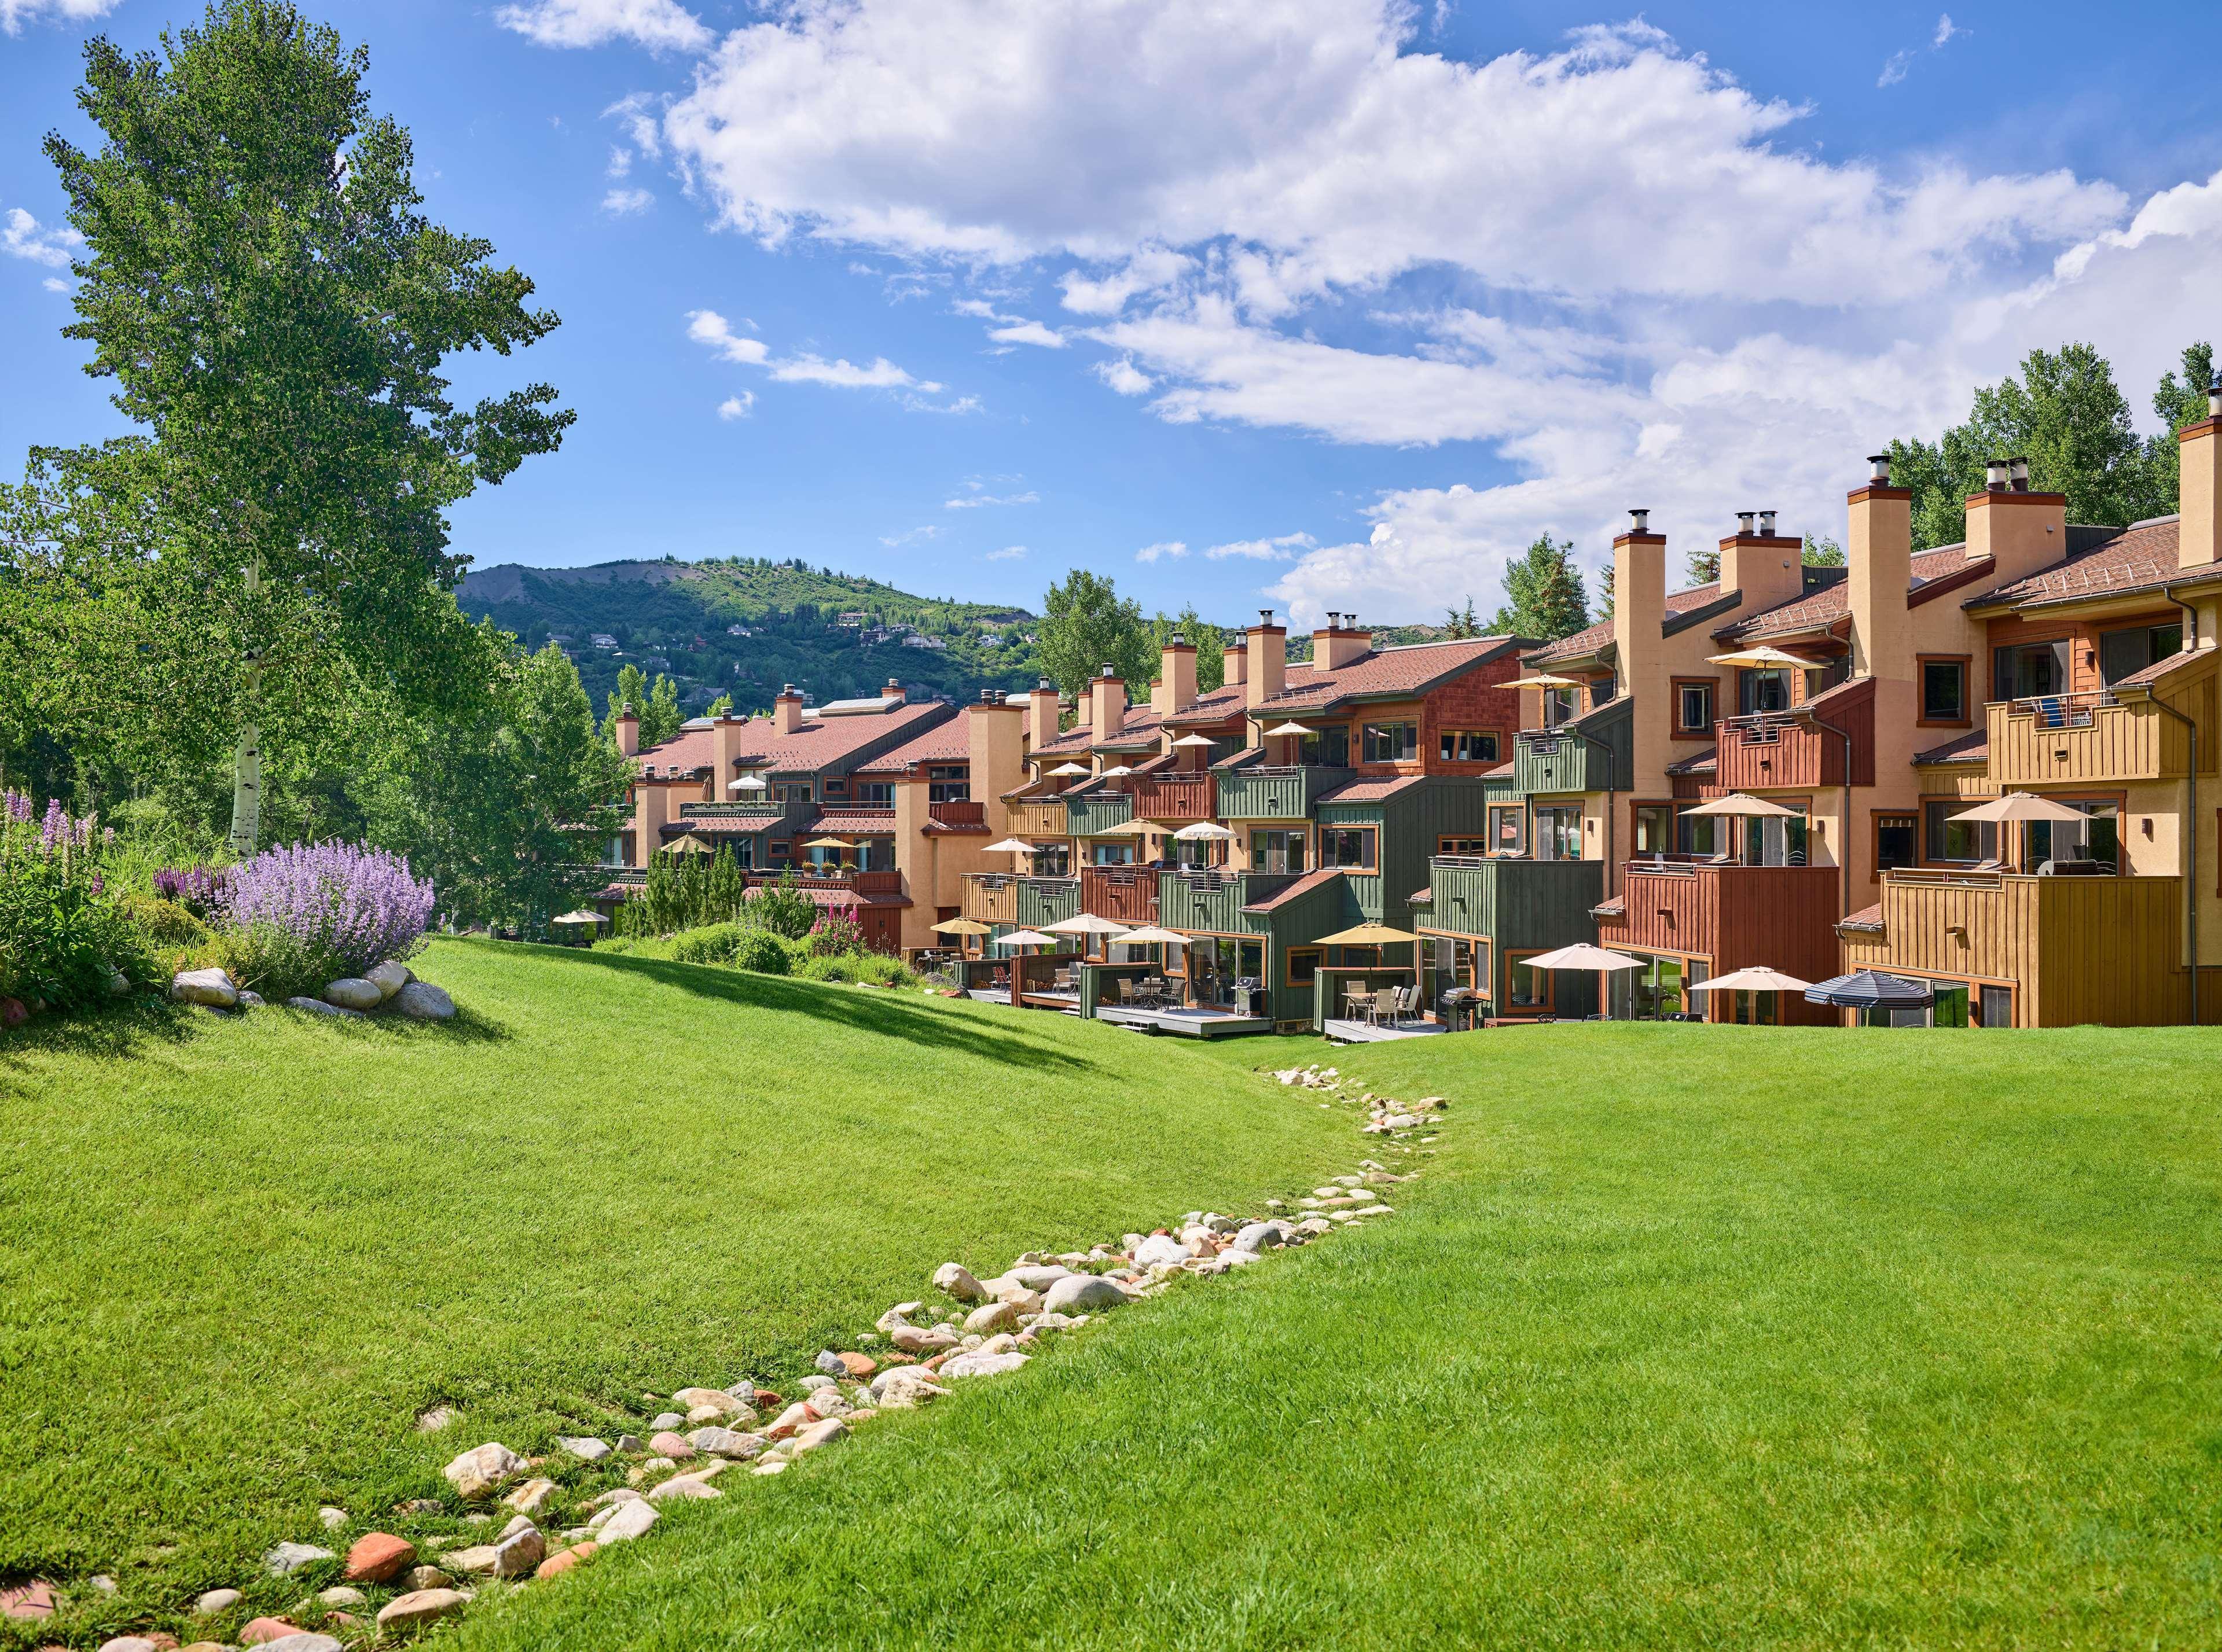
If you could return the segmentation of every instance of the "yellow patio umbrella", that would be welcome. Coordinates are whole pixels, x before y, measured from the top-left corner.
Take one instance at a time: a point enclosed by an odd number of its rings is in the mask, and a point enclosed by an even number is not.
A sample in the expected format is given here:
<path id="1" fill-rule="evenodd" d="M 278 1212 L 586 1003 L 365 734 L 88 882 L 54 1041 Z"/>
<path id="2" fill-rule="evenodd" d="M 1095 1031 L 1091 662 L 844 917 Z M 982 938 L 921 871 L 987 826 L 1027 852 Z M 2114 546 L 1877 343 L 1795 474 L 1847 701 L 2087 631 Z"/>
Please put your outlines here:
<path id="1" fill-rule="evenodd" d="M 1414 942 L 1420 937 L 1410 932 L 1398 930 L 1380 923 L 1370 921 L 1345 930 L 1320 938 L 1315 944 L 1325 946 L 1396 945 Z"/>
<path id="2" fill-rule="evenodd" d="M 1091 835 L 1097 836 L 1128 835 L 1140 835 L 1166 829 L 1146 820 L 1132 820 L 1107 828 L 1103 831 Z"/>
<path id="3" fill-rule="evenodd" d="M 1544 673 L 1540 673 L 1514 680 L 1503 685 L 1513 689 L 1541 689 L 1581 686 L 1579 679 Z"/>
<path id="4" fill-rule="evenodd" d="M 698 836 L 689 834 L 664 847 L 664 852 L 671 854 L 715 854 L 715 846 Z"/>
<path id="5" fill-rule="evenodd" d="M 828 835 L 808 840 L 802 847 L 815 849 L 848 849 L 853 846 L 849 840 Z"/>
<path id="6" fill-rule="evenodd" d="M 1801 817 L 1803 812 L 1740 792 L 1689 808 L 1684 813 L 1699 816 L 1760 817 Z"/>
<path id="7" fill-rule="evenodd" d="M 1771 666 L 1784 666 L 1812 669 L 1823 669 L 1822 663 L 1797 656 L 1767 645 L 1755 647 L 1717 656 L 1708 656 L 1708 662 L 1741 667 L 1761 668 Z"/>
<path id="8" fill-rule="evenodd" d="M 939 922 L 930 926 L 932 931 L 942 934 L 969 936 L 992 934 L 991 926 L 962 917 Z"/>

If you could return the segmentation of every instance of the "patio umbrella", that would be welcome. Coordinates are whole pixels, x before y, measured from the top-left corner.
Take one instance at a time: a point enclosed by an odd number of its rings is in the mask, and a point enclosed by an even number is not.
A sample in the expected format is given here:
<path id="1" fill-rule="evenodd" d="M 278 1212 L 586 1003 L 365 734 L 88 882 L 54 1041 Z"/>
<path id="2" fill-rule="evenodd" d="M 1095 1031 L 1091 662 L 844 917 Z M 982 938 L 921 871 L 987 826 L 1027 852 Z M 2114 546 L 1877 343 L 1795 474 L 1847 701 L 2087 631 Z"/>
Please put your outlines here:
<path id="1" fill-rule="evenodd" d="M 982 936 L 992 933 L 990 926 L 974 920 L 959 917 L 934 923 L 931 928 L 936 933 L 960 936 Z"/>
<path id="2" fill-rule="evenodd" d="M 1050 777 L 1086 776 L 1093 773 L 1087 766 L 1068 761 L 1047 772 Z"/>
<path id="3" fill-rule="evenodd" d="M 1269 736 L 1304 736 L 1315 732 L 1303 725 L 1289 721 L 1264 732 Z"/>
<path id="4" fill-rule="evenodd" d="M 1579 679 L 1544 673 L 1513 680 L 1503 686 L 1514 689 L 1533 689 L 1576 687 L 1580 685 Z"/>
<path id="5" fill-rule="evenodd" d="M 1949 817 L 1952 820 L 1995 823 L 2006 822 L 2053 822 L 2084 824 L 2091 818 L 2082 812 L 2056 803 L 2041 796 L 2023 792 L 2011 792 L 1999 798 Z"/>
<path id="6" fill-rule="evenodd" d="M 1117 937 L 1119 943 L 1124 945 L 1155 944 L 1185 948 L 1190 940 L 1187 936 L 1157 926 L 1152 925 L 1126 932 Z"/>
<path id="7" fill-rule="evenodd" d="M 1240 835 L 1230 829 L 1214 822 L 1202 821 L 1179 828 L 1171 834 L 1176 839 L 1183 841 L 1233 841 Z"/>
<path id="8" fill-rule="evenodd" d="M 581 909 L 568 912 L 549 920 L 552 924 L 599 923 L 609 921 L 604 913 Z"/>
<path id="9" fill-rule="evenodd" d="M 1086 935 L 1125 937 L 1128 927 L 1095 915 L 1085 912 L 1044 927 L 1051 935 Z"/>
<path id="10" fill-rule="evenodd" d="M 847 840 L 829 835 L 825 835 L 806 842 L 803 848 L 817 849 L 848 849 L 853 845 Z"/>
<path id="11" fill-rule="evenodd" d="M 1008 838 L 988 847 L 987 853 L 1010 853 L 1031 855 L 1039 852 L 1035 845 L 1015 838 Z"/>
<path id="12" fill-rule="evenodd" d="M 1752 967 L 1733 972 L 1702 983 L 1691 984 L 1686 990 L 1692 992 L 1702 992 L 1721 990 L 1758 992 L 1769 991 L 1810 991 L 1812 984 L 1764 967 Z"/>
<path id="13" fill-rule="evenodd" d="M 690 834 L 664 846 L 664 852 L 673 854 L 715 854 L 715 847 L 700 837 Z"/>
<path id="14" fill-rule="evenodd" d="M 751 773 L 741 775 L 728 784 L 728 791 L 762 791 L 767 789 L 769 784 L 762 776 Z"/>
<path id="15" fill-rule="evenodd" d="M 1710 663 L 1747 667 L 1787 666 L 1811 669 L 1823 669 L 1823 663 L 1801 658 L 1770 646 L 1763 645 L 1717 656 L 1708 657 Z"/>
<path id="16" fill-rule="evenodd" d="M 1413 942 L 1419 938 L 1415 935 L 1369 921 L 1350 929 L 1320 938 L 1315 944 L 1325 946 L 1396 945 Z"/>
<path id="17" fill-rule="evenodd" d="M 1757 817 L 1802 817 L 1802 812 L 1741 792 L 1695 806 L 1683 812 L 1690 815 Z"/>
<path id="18" fill-rule="evenodd" d="M 1826 980 L 1806 989 L 1805 996 L 1809 1002 L 1843 1008 L 1863 1009 L 1911 1009 L 1927 1007 L 1933 1000 L 1933 991 L 1928 983 L 1863 969 Z"/>
<path id="19" fill-rule="evenodd" d="M 1533 969 L 1579 971 L 1612 971 L 1647 967 L 1646 961 L 1587 943 L 1576 943 L 1518 961 Z"/>
<path id="20" fill-rule="evenodd" d="M 1191 734 L 1175 740 L 1171 744 L 1176 748 L 1208 748 L 1215 743 L 1208 737 L 1198 735 Z"/>
<path id="21" fill-rule="evenodd" d="M 1139 835 L 1165 829 L 1146 820 L 1131 820 L 1108 828 L 1091 835 L 1102 836 L 1120 835 L 1129 836 Z"/>
<path id="22" fill-rule="evenodd" d="M 1107 779 L 1124 777 L 1131 774 L 1134 772 L 1131 767 L 1123 764 L 1120 764 L 1102 771 L 1099 778 Z"/>

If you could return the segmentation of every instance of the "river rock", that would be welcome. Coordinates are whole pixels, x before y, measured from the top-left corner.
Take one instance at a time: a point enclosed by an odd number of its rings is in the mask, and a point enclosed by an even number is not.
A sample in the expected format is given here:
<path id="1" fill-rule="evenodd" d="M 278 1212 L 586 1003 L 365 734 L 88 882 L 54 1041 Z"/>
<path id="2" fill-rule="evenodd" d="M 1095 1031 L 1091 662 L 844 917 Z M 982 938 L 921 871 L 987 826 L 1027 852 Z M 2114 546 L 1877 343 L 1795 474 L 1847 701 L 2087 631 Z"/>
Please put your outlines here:
<path id="1" fill-rule="evenodd" d="M 1019 1311 L 1012 1304 L 997 1299 L 974 1309 L 963 1322 L 966 1334 L 989 1334 L 1018 1329 Z"/>
<path id="2" fill-rule="evenodd" d="M 379 964 L 367 972 L 363 978 L 379 988 L 382 999 L 391 1000 L 415 979 L 412 973 L 397 961 L 387 961 Z"/>
<path id="3" fill-rule="evenodd" d="M 464 1499 L 473 1499 L 487 1496 L 501 1481 L 526 1466 L 523 1459 L 499 1442 L 488 1442 L 460 1455 L 443 1468 L 443 1473 Z"/>
<path id="4" fill-rule="evenodd" d="M 649 1492 L 649 1500 L 653 1503 L 679 1500 L 714 1499 L 722 1496 L 722 1492 L 697 1474 L 683 1474 L 663 1482 Z"/>
<path id="5" fill-rule="evenodd" d="M 940 1375 L 951 1379 L 962 1379 L 1001 1374 L 1021 1368 L 1031 1357 L 1026 1354 L 1014 1351 L 991 1354 L 978 1352 L 964 1353 L 947 1361 L 940 1368 Z"/>
<path id="6" fill-rule="evenodd" d="M 1136 1264 L 1145 1267 L 1162 1264 L 1177 1265 L 1188 1260 L 1190 1254 L 1187 1247 L 1170 1235 L 1154 1235 L 1145 1239 L 1133 1253 Z"/>
<path id="7" fill-rule="evenodd" d="M 920 1327 L 904 1325 L 891 1332 L 891 1339 L 898 1349 L 907 1353 L 924 1356 L 956 1347 L 960 1340 L 958 1335 L 945 1326 Z"/>
<path id="8" fill-rule="evenodd" d="M 674 1403 L 686 1407 L 690 1414 L 705 1407 L 713 1408 L 718 1417 L 742 1417 L 744 1413 L 753 1417 L 750 1407 L 738 1398 L 723 1390 L 698 1387 L 683 1388 L 672 1396 Z"/>
<path id="9" fill-rule="evenodd" d="M 386 1583 L 414 1561 L 417 1551 L 413 1544 L 399 1536 L 374 1531 L 357 1540 L 348 1552 L 343 1576 L 351 1582 Z"/>
<path id="10" fill-rule="evenodd" d="M 1111 1280 L 1096 1275 L 1076 1274 L 1059 1280 L 1051 1287 L 1044 1300 L 1044 1312 L 1062 1315 L 1084 1314 L 1123 1305 L 1130 1300 L 1126 1291 Z"/>
<path id="11" fill-rule="evenodd" d="M 645 1499 L 620 1504 L 598 1530 L 595 1539 L 602 1545 L 634 1539 L 644 1535 L 656 1522 L 659 1511 Z"/>
<path id="12" fill-rule="evenodd" d="M 694 1450 L 684 1437 L 667 1429 L 655 1434 L 649 1442 L 650 1450 L 657 1455 L 676 1461 L 689 1461 L 695 1455 Z"/>
<path id="13" fill-rule="evenodd" d="M 377 1622 L 381 1630 L 397 1630 L 416 1628 L 461 1611 L 467 1603 L 467 1596 L 447 1587 L 432 1587 L 416 1590 L 394 1599 L 377 1613 Z"/>
<path id="14" fill-rule="evenodd" d="M 984 1299 L 986 1295 L 978 1280 L 965 1268 L 953 1261 L 944 1264 L 934 1272 L 932 1281 L 935 1288 L 961 1302 L 976 1303 Z"/>
<path id="15" fill-rule="evenodd" d="M 754 1457 L 763 1449 L 764 1441 L 756 1434 L 738 1432 L 721 1427 L 710 1426 L 696 1430 L 687 1436 L 688 1442 L 695 1450 L 713 1457 L 730 1460 L 744 1460 Z"/>
<path id="16" fill-rule="evenodd" d="M 287 1007 L 311 1014 L 333 1018 L 361 1018 L 362 1011 L 343 1008 L 317 998 L 297 995 L 286 1000 Z"/>
<path id="17" fill-rule="evenodd" d="M 558 1449 L 589 1463 L 599 1461 L 610 1455 L 612 1449 L 608 1443 L 597 1437 L 587 1436 L 558 1437 L 556 1443 Z"/>
<path id="18" fill-rule="evenodd" d="M 265 1569 L 270 1575 L 285 1576 L 317 1561 L 335 1558 L 333 1551 L 313 1545 L 287 1542 L 279 1543 L 266 1554 L 264 1559 Z"/>
<path id="19" fill-rule="evenodd" d="M 297 1630 L 260 1643 L 265 1652 L 343 1652 L 344 1643 L 336 1636 L 317 1631 Z M 242 1632 L 242 1644 L 247 1643 Z"/>
<path id="20" fill-rule="evenodd" d="M 232 1588 L 219 1588 L 206 1592 L 198 1598 L 193 1609 L 196 1615 L 204 1617 L 217 1616 L 236 1606 L 243 1598 L 241 1591 Z"/>
<path id="21" fill-rule="evenodd" d="M 375 985 L 362 978 L 343 977 L 327 984 L 322 995 L 325 1002 L 337 1007 L 363 1011 L 376 1008 L 384 1002 L 385 996 Z"/>
<path id="22" fill-rule="evenodd" d="M 396 994 L 394 1003 L 397 1011 L 409 1018 L 420 1021 L 446 1021 L 455 1017 L 456 1008 L 450 995 L 443 988 L 422 981 L 411 981 Z"/>
<path id="23" fill-rule="evenodd" d="M 1239 1230 L 1234 1236 L 1233 1244 L 1236 1248 L 1250 1252 L 1277 1248 L 1285 1244 L 1289 1231 L 1287 1225 L 1276 1220 L 1249 1223 Z"/>
<path id="24" fill-rule="evenodd" d="M 210 967 L 176 973 L 171 984 L 170 995 L 173 1000 L 223 1009 L 236 1007 L 239 992 L 223 968 Z"/>
<path id="25" fill-rule="evenodd" d="M 851 1432 L 847 1424 L 838 1417 L 832 1417 L 814 1424 L 800 1431 L 791 1443 L 791 1452 L 796 1455 L 813 1450 L 845 1436 Z"/>

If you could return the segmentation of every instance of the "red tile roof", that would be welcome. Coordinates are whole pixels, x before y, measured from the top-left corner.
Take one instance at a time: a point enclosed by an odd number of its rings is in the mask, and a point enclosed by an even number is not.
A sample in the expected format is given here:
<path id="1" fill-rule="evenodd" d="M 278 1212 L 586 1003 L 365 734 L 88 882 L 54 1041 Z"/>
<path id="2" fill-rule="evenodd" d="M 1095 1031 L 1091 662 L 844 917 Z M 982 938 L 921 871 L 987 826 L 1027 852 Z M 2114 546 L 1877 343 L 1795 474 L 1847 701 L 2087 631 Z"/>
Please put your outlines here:
<path id="1" fill-rule="evenodd" d="M 1316 869 L 1299 878 L 1262 900 L 1246 905 L 1243 910 L 1249 912 L 1270 912 L 1322 886 L 1329 881 L 1343 875 L 1342 868 Z"/>
<path id="2" fill-rule="evenodd" d="M 1843 579 L 1809 593 L 1743 617 L 1712 633 L 1723 641 L 1746 641 L 1825 631 L 1849 619 L 1849 579 Z M 1965 545 L 1959 544 L 1913 554 L 1908 593 L 1967 566 Z"/>
<path id="3" fill-rule="evenodd" d="M 1126 708 L 1120 728 L 1109 738 L 1099 739 L 1092 726 L 1077 726 L 1064 733 L 1058 740 L 1035 747 L 1033 755 L 1079 755 L 1101 748 L 1127 748 L 1139 745 L 1155 745 L 1161 724 L 1155 712 L 1146 704 Z"/>
<path id="4" fill-rule="evenodd" d="M 857 773 L 865 775 L 901 775 L 913 763 L 945 763 L 970 760 L 970 732 L 968 720 L 960 714 L 923 731 L 920 735 L 856 769 Z"/>
<path id="5" fill-rule="evenodd" d="M 1911 760 L 1916 764 L 1987 761 L 1987 727 L 1980 727 L 1943 744 L 1916 754 Z"/>
<path id="6" fill-rule="evenodd" d="M 782 823 L 780 817 L 767 816 L 754 817 L 690 817 L 665 823 L 661 829 L 661 835 L 667 838 L 692 835 L 707 837 L 755 835 Z"/>
<path id="7" fill-rule="evenodd" d="M 2195 653 L 2181 653 L 2165 656 L 2137 672 L 2118 679 L 2110 685 L 2116 690 L 2129 687 L 2146 687 L 2181 667 L 2201 661 L 2209 656 L 2205 650 Z"/>
<path id="8" fill-rule="evenodd" d="M 797 836 L 820 833 L 859 835 L 891 834 L 895 829 L 894 811 L 889 810 L 844 812 L 830 810 L 823 813 L 807 828 L 795 828 Z"/>
<path id="9" fill-rule="evenodd" d="M 1245 710 L 1247 691 L 1246 685 L 1227 685 L 1201 696 L 1181 711 L 1164 720 L 1167 727 L 1185 729 L 1217 724 L 1240 716 Z"/>
<path id="10" fill-rule="evenodd" d="M 1292 665 L 1286 669 L 1282 692 L 1263 701 L 1251 714 L 1260 718 L 1284 714 L 1322 711 L 1353 698 L 1403 697 L 1420 693 L 1471 668 L 1513 652 L 1522 646 L 1522 639 L 1497 636 L 1413 645 L 1370 651 L 1334 671 L 1320 671 L 1309 665 Z"/>
<path id="11" fill-rule="evenodd" d="M 1514 761 L 1509 760 L 1484 772 L 1482 778 L 1485 779 L 1509 779 L 1515 775 L 1516 765 Z"/>
<path id="12" fill-rule="evenodd" d="M 1849 929 L 1880 932 L 1885 929 L 1881 904 L 1879 903 L 1855 912 L 1840 921 L 1836 927 L 1840 929 Z"/>
<path id="13" fill-rule="evenodd" d="M 2173 515 L 2138 523 L 2093 549 L 2071 556 L 2033 575 L 1968 599 L 1967 607 L 2005 603 L 2036 605 L 2088 600 L 2155 588 L 2186 577 L 2177 562 L 2180 519 Z"/>
<path id="14" fill-rule="evenodd" d="M 1423 783 L 1426 776 L 1414 775 L 1384 779 L 1360 779 L 1320 796 L 1315 801 L 1321 805 L 1331 804 L 1353 804 L 1378 801 Z"/>
<path id="15" fill-rule="evenodd" d="M 863 748 L 901 730 L 917 732 L 953 718 L 953 709 L 945 704 L 929 704 L 900 705 L 888 710 L 808 719 L 793 734 L 781 735 L 769 716 L 747 719 L 736 732 L 732 745 L 737 765 L 791 773 L 812 772 L 838 765 Z M 684 772 L 712 765 L 715 761 L 714 729 L 706 728 L 685 729 L 673 740 L 640 754 L 636 761 L 644 773 L 676 765 Z"/>
<path id="16" fill-rule="evenodd" d="M 672 739 L 638 753 L 634 760 L 637 770 L 644 777 L 690 774 L 711 766 L 714 760 L 713 735 L 710 728 L 684 729 Z"/>
<path id="17" fill-rule="evenodd" d="M 1555 660 L 1569 660 L 1588 657 L 1614 641 L 1614 622 L 1608 618 L 1523 656 L 1529 663 L 1542 664 Z M 1667 617 L 1701 607 L 1717 599 L 1722 594 L 1717 582 L 1666 595 L 1665 606 Z"/>

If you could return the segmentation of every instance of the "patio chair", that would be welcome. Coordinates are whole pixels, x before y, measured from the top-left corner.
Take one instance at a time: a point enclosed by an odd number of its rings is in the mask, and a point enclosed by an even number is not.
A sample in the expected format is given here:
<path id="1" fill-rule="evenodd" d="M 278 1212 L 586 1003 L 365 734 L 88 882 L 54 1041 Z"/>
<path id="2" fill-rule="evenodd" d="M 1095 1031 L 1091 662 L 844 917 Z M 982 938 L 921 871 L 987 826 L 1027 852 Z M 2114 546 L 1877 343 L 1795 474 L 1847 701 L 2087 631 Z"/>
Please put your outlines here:
<path id="1" fill-rule="evenodd" d="M 1422 998 L 1421 988 L 1416 983 L 1405 988 L 1400 995 L 1399 1020 L 1416 1018 L 1420 1012 Z"/>

